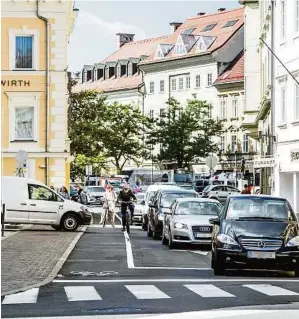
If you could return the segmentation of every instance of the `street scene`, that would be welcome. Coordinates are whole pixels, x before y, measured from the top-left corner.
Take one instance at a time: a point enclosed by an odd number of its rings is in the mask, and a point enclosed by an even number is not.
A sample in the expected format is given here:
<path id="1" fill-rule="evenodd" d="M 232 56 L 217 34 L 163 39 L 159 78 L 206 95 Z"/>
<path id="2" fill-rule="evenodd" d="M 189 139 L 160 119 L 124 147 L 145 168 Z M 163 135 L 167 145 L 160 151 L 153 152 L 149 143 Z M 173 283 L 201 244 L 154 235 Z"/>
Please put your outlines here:
<path id="1" fill-rule="evenodd" d="M 143 1 L 3 0 L 1 4 L 1 245 L 1 318 L 85 318 L 118 319 L 219 318 L 278 319 L 299 318 L 299 0 Z"/>

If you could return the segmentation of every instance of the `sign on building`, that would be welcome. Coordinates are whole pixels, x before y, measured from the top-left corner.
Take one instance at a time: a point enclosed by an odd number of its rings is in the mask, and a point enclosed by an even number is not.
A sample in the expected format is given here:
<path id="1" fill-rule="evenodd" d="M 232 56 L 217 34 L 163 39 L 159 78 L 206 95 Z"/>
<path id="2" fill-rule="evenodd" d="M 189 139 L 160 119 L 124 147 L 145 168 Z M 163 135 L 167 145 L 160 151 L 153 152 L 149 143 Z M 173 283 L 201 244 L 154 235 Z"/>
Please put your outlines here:
<path id="1" fill-rule="evenodd" d="M 260 168 L 272 168 L 276 166 L 276 160 L 274 158 L 270 158 L 271 157 L 267 158 L 262 158 L 254 159 L 253 164 L 253 166 L 255 169 Z"/>
<path id="2" fill-rule="evenodd" d="M 299 149 L 295 150 L 291 150 L 290 154 L 291 160 L 291 162 L 299 162 Z"/>

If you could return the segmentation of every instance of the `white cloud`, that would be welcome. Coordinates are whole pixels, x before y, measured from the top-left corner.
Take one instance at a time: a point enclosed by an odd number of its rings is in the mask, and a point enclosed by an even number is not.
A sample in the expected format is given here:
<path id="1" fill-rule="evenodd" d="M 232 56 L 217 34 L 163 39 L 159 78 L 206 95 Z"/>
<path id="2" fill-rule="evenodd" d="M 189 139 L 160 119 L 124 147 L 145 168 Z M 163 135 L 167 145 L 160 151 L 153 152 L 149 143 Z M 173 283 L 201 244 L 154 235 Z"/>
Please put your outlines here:
<path id="1" fill-rule="evenodd" d="M 131 33 L 135 34 L 135 40 L 146 38 L 145 32 L 140 28 L 136 26 L 119 22 L 108 22 L 88 12 L 80 11 L 76 23 L 74 31 L 71 37 L 69 48 L 69 66 L 72 71 L 80 70 L 84 64 L 91 64 L 99 62 L 116 50 L 116 44 L 117 42 L 116 33 L 120 32 L 127 33 Z"/>

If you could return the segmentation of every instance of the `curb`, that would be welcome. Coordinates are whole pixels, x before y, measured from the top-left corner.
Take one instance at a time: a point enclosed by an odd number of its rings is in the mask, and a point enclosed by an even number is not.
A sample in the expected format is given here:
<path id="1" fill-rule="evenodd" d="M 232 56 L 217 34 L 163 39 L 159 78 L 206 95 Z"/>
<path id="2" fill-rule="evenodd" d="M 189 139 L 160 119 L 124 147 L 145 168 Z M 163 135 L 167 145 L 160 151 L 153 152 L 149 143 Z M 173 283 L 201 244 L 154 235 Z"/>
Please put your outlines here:
<path id="1" fill-rule="evenodd" d="M 32 285 L 28 285 L 19 289 L 16 289 L 8 291 L 4 293 L 1 290 L 1 296 L 4 296 L 21 292 L 25 291 L 29 289 L 36 288 L 40 287 L 49 283 L 54 279 L 62 267 L 68 257 L 81 237 L 85 232 L 87 228 L 87 226 L 83 226 L 82 228 L 77 235 L 70 244 L 69 246 L 58 261 L 57 263 L 49 275 L 45 279 L 38 283 Z"/>

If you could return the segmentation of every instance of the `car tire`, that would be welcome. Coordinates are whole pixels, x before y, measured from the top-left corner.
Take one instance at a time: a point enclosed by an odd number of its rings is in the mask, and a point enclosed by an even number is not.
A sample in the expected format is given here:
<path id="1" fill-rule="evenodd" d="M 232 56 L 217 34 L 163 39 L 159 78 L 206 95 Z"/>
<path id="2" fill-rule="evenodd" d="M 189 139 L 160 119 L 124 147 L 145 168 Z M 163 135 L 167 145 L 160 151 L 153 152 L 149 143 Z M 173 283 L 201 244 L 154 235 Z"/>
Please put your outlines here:
<path id="1" fill-rule="evenodd" d="M 152 230 L 150 228 L 150 224 L 148 221 L 147 228 L 147 237 L 152 237 Z"/>
<path id="2" fill-rule="evenodd" d="M 154 232 L 153 230 L 152 235 L 153 240 L 159 240 L 160 238 L 159 232 L 158 234 L 155 230 Z"/>
<path id="3" fill-rule="evenodd" d="M 213 269 L 214 273 L 215 276 L 219 276 L 224 275 L 225 271 L 224 263 L 219 262 L 219 259 L 218 261 L 214 252 L 212 252 L 211 267 Z"/>
<path id="4" fill-rule="evenodd" d="M 165 236 L 164 232 L 163 231 L 162 238 L 162 245 L 167 245 L 168 243 L 168 241 Z"/>
<path id="5" fill-rule="evenodd" d="M 142 228 L 145 232 L 147 229 L 147 223 L 145 219 L 146 218 L 143 218 L 142 227 Z"/>
<path id="6" fill-rule="evenodd" d="M 62 229 L 61 225 L 51 225 L 51 227 L 55 230 L 59 231 L 62 230 Z"/>
<path id="7" fill-rule="evenodd" d="M 78 217 L 74 214 L 66 214 L 63 218 L 61 224 L 64 230 L 69 231 L 76 231 L 79 226 L 79 221 Z"/>
<path id="8" fill-rule="evenodd" d="M 175 246 L 175 245 L 172 240 L 172 236 L 170 230 L 169 232 L 168 247 L 169 249 L 173 249 Z"/>

